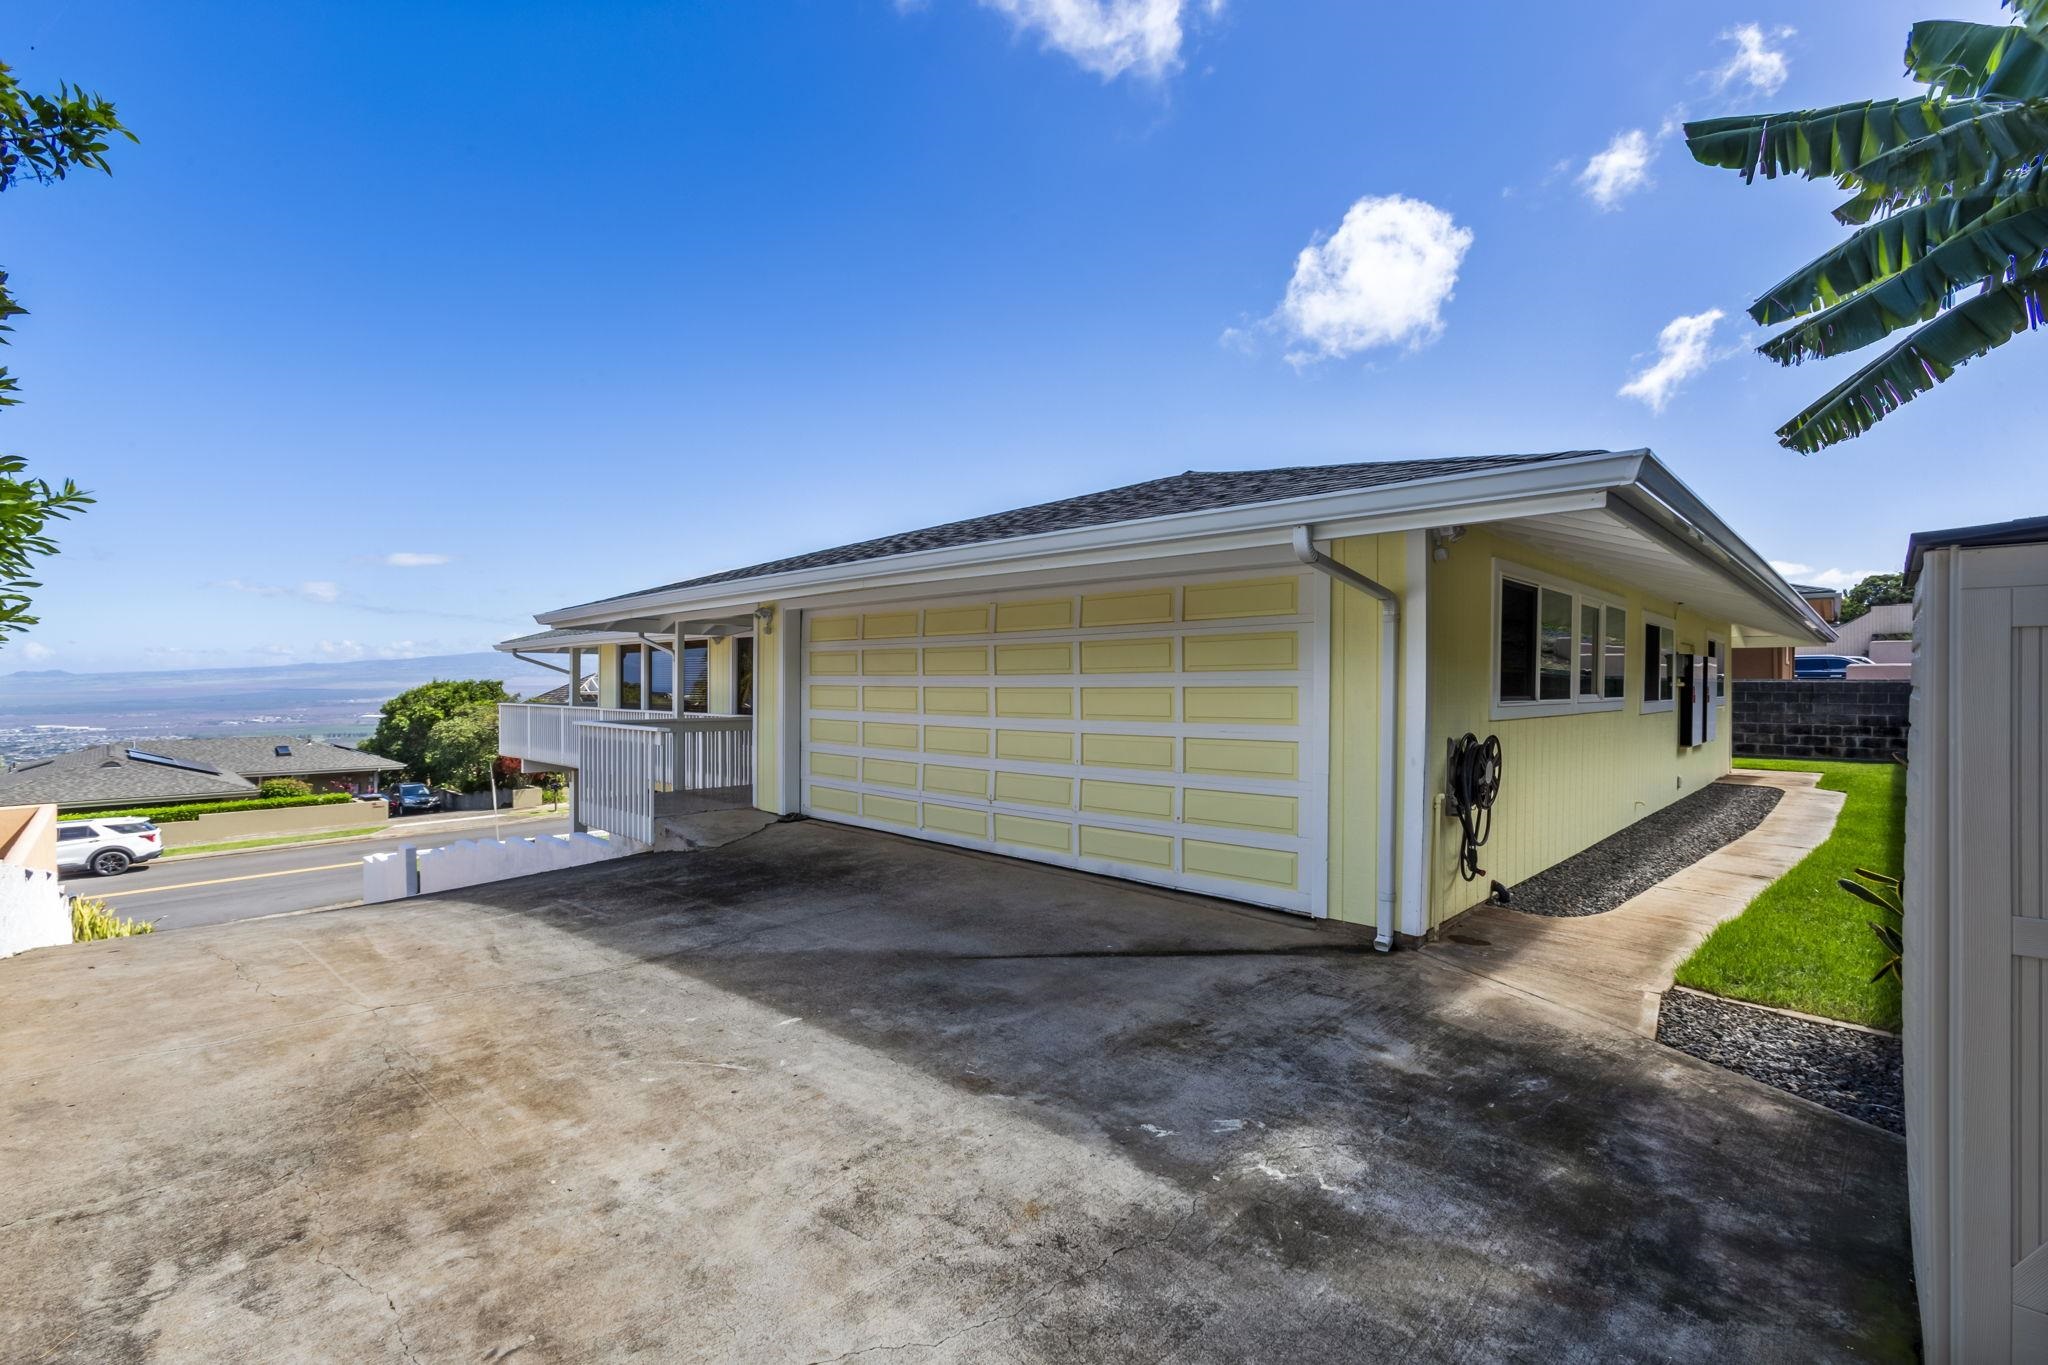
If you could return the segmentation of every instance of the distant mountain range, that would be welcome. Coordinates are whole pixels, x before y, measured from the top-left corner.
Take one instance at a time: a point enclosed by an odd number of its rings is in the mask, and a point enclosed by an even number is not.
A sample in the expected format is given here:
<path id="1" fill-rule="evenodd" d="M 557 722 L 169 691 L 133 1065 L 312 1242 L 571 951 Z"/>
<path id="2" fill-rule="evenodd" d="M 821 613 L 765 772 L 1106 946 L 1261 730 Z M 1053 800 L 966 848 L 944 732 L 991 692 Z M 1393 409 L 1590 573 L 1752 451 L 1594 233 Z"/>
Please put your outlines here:
<path id="1" fill-rule="evenodd" d="M 12 761 L 95 744 L 148 738 L 286 734 L 327 737 L 344 743 L 370 733 L 380 704 L 403 690 L 435 679 L 495 679 L 518 695 L 531 695 L 560 684 L 564 677 L 500 652 L 415 658 L 253 667 L 91 673 L 46 669 L 0 675 L 0 757 Z"/>

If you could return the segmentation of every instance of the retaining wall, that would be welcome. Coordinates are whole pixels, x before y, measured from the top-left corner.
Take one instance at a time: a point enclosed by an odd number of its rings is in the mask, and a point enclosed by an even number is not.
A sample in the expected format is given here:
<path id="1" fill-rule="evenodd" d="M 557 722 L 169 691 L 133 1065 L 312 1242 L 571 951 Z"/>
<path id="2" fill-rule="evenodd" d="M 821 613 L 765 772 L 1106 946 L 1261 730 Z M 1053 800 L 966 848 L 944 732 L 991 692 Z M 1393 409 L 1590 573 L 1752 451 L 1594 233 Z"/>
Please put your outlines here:
<path id="1" fill-rule="evenodd" d="M 1733 681 L 1733 749 L 1736 757 L 1850 759 L 1884 761 L 1906 752 L 1912 685 L 1909 681 L 1780 681 L 1745 679 Z"/>
<path id="2" fill-rule="evenodd" d="M 401 899 L 411 894 L 426 894 L 616 858 L 629 852 L 623 842 L 587 832 L 505 840 L 468 840 L 420 851 L 408 846 L 393 852 L 365 855 L 363 902 L 372 903 Z M 417 857 L 418 888 L 408 886 L 408 857 Z"/>

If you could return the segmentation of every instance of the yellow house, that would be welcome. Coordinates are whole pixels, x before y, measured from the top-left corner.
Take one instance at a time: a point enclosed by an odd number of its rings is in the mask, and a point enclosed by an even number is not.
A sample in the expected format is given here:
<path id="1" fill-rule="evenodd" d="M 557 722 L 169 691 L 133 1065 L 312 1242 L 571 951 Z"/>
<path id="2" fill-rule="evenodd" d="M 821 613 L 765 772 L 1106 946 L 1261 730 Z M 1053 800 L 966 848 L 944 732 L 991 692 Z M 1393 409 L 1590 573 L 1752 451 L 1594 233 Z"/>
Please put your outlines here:
<path id="1" fill-rule="evenodd" d="M 579 820 L 651 844 L 665 808 L 711 797 L 1375 927 L 1380 944 L 1415 936 L 1710 782 L 1730 768 L 1726 662 L 1745 643 L 1832 640 L 1814 610 L 1649 452 L 1591 451 L 1185 474 L 701 577 L 540 614 L 544 630 L 499 648 L 569 657 L 567 704 L 504 707 L 500 746 L 530 767 L 575 770 Z"/>

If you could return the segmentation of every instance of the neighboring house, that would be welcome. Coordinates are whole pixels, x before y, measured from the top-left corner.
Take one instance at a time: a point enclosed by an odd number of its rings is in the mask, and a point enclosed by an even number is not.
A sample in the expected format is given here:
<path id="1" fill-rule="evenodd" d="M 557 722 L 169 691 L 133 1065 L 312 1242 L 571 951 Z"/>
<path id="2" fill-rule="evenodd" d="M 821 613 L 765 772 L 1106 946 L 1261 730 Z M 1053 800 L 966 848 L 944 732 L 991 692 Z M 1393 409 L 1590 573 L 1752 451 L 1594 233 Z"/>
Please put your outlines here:
<path id="1" fill-rule="evenodd" d="M 96 746 L 22 763 L 0 774 L 0 804 L 53 803 L 63 812 L 251 798 L 263 780 L 275 777 L 299 778 L 319 791 L 369 792 L 404 766 L 396 761 L 321 741 L 296 738 L 240 737 L 190 740 L 165 739 Z"/>
<path id="2" fill-rule="evenodd" d="M 1883 641 L 1878 637 L 1888 637 L 1893 641 L 1903 641 L 1910 638 L 1913 627 L 1913 607 L 1911 603 L 1888 603 L 1871 607 L 1864 614 L 1837 626 L 1838 642 L 1825 651 L 1876 658 L 1878 652 L 1873 647 Z"/>
<path id="3" fill-rule="evenodd" d="M 653 838 L 657 788 L 733 785 L 755 806 L 1240 900 L 1421 937 L 1446 919 L 1714 780 L 1730 768 L 1724 665 L 1731 647 L 1832 640 L 1822 618 L 1650 453 L 1599 451 L 1186 474 L 691 579 L 540 614 L 549 630 L 499 647 L 597 658 L 599 706 L 505 705 L 500 748 L 534 767 L 578 768 L 578 820 L 638 841 Z M 1505 769 L 1476 878 L 1460 874 L 1462 824 L 1444 809 L 1449 746 L 1466 734 L 1499 736 Z M 657 706 L 630 684 L 676 648 L 706 668 L 705 710 Z"/>
<path id="4" fill-rule="evenodd" d="M 1790 680 L 1796 677 L 1794 660 L 1795 646 L 1791 644 L 1774 645 L 1748 645 L 1733 652 L 1733 676 L 1739 679 Z M 1822 620 L 1832 626 L 1838 624 L 1843 597 L 1839 590 L 1811 585 L 1791 584 L 1793 591 L 1800 595 Z M 1862 651 L 1846 649 L 1838 644 L 1809 647 L 1813 650 L 1857 654 Z"/>

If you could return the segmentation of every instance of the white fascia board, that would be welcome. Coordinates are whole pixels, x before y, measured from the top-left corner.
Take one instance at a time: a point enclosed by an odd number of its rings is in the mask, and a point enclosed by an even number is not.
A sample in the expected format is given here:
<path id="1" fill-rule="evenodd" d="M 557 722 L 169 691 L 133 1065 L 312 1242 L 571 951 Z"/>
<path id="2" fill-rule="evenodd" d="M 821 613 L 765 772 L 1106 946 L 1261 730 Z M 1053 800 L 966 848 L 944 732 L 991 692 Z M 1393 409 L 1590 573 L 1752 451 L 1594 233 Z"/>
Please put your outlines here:
<path id="1" fill-rule="evenodd" d="M 493 645 L 495 651 L 510 653 L 545 653 L 594 648 L 600 645 L 639 642 L 639 635 L 629 631 L 593 629 L 545 641 L 535 642 L 530 637 L 516 637 Z"/>
<path id="2" fill-rule="evenodd" d="M 793 601 L 822 592 L 851 592 L 913 582 L 952 581 L 970 573 L 1027 571 L 1041 564 L 1085 558 L 1104 563 L 1273 543 L 1299 524 L 1343 524 L 1371 518 L 1406 517 L 1410 527 L 1459 522 L 1462 508 L 1478 508 L 1519 497 L 1605 489 L 1632 482 L 1649 452 L 1596 453 L 1537 465 L 1444 476 L 1387 486 L 1170 515 L 912 553 L 677 590 L 652 592 L 538 614 L 535 619 L 551 627 L 599 623 L 653 613 L 703 614 L 766 601 Z"/>
<path id="3" fill-rule="evenodd" d="M 1833 643 L 1838 635 L 1797 591 L 1708 507 L 1697 495 L 1657 460 L 1647 454 L 1637 483 L 1668 513 L 1681 522 L 1697 543 L 1714 551 L 1711 557 L 1726 575 L 1775 608 L 1776 613 L 1819 644 Z M 1653 517 L 1659 509 L 1632 498 L 1635 509 Z"/>

